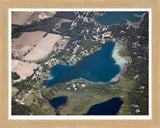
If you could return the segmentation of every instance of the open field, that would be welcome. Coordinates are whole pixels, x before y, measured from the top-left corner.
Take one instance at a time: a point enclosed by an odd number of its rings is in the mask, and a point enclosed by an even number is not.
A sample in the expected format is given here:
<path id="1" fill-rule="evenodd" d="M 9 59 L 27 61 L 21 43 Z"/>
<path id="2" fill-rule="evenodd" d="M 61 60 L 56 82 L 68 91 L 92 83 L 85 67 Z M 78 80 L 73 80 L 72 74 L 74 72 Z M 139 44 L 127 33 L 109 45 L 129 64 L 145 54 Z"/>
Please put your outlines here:
<path id="1" fill-rule="evenodd" d="M 68 114 L 73 115 L 86 114 L 90 107 L 96 104 L 104 102 L 113 98 L 114 97 L 120 97 L 123 102 L 123 107 L 122 105 L 118 114 L 121 115 L 131 115 L 131 110 L 129 109 L 133 108 L 130 102 L 129 105 L 126 100 L 127 94 L 128 93 L 131 91 L 135 83 L 135 81 L 133 80 L 128 80 L 123 77 L 119 83 L 112 85 L 105 84 L 97 85 L 99 84 L 94 84 L 94 85 L 89 83 L 77 81 L 71 82 L 65 83 L 67 84 L 62 84 L 57 86 L 53 86 L 43 89 L 43 95 L 50 100 L 54 98 L 62 96 L 66 96 L 68 97 L 66 105 L 60 107 L 59 110 L 60 114 L 62 115 L 66 115 Z M 85 87 L 81 87 L 82 83 L 83 84 L 87 85 Z M 76 90 L 75 89 L 73 85 L 75 84 Z"/>
<path id="2" fill-rule="evenodd" d="M 25 24 L 27 20 L 33 13 L 32 11 L 29 11 L 25 12 L 12 12 L 12 24 L 21 25 Z"/>
<path id="3" fill-rule="evenodd" d="M 68 115 L 66 114 L 73 115 L 79 115 L 87 113 L 90 107 L 94 105 L 111 99 L 114 97 L 121 97 L 129 90 L 121 88 L 121 84 L 119 87 L 114 86 L 110 86 L 106 84 L 99 85 L 97 84 L 94 85 L 89 83 L 77 81 L 73 82 L 69 82 L 65 84 L 57 85 L 59 86 L 53 86 L 43 89 L 43 95 L 50 100 L 51 100 L 54 98 L 62 96 L 68 96 L 66 105 L 62 106 L 59 107 L 58 110 L 61 115 Z M 84 87 L 80 86 L 83 84 L 87 85 Z"/>
<path id="4" fill-rule="evenodd" d="M 12 97 L 13 97 L 17 94 L 18 90 L 17 88 L 12 86 Z"/>
<path id="5" fill-rule="evenodd" d="M 24 103 L 29 106 L 30 105 L 32 104 L 34 97 L 32 93 L 31 93 L 24 99 Z"/>
<path id="6" fill-rule="evenodd" d="M 35 21 L 39 20 L 52 17 L 55 13 L 56 15 L 56 12 L 52 11 L 54 12 L 34 12 L 30 11 L 24 12 L 14 12 L 16 11 L 12 12 L 12 24 L 21 25 L 29 24 L 32 23 L 33 20 L 37 20 Z"/>
<path id="7" fill-rule="evenodd" d="M 57 34 L 49 34 L 44 38 L 30 51 L 23 59 L 23 60 L 32 61 L 38 61 L 44 59 L 46 57 L 52 52 L 54 44 L 61 38 L 61 36 Z"/>
<path id="8" fill-rule="evenodd" d="M 27 77 L 32 75 L 34 73 L 33 69 L 34 69 L 38 68 L 38 64 L 26 62 L 21 61 L 13 59 L 12 60 L 12 72 L 17 72 L 20 77 L 17 81 L 16 79 L 16 82 L 20 81 L 27 78 Z"/>
<path id="9" fill-rule="evenodd" d="M 30 50 L 36 45 L 37 45 L 39 41 L 41 41 L 43 37 L 46 33 L 47 32 L 40 31 L 37 31 L 33 32 L 26 32 L 22 34 L 23 35 L 18 38 L 14 39 L 12 39 L 12 53 L 14 56 L 19 55 L 17 56 L 22 56 L 28 52 Z"/>

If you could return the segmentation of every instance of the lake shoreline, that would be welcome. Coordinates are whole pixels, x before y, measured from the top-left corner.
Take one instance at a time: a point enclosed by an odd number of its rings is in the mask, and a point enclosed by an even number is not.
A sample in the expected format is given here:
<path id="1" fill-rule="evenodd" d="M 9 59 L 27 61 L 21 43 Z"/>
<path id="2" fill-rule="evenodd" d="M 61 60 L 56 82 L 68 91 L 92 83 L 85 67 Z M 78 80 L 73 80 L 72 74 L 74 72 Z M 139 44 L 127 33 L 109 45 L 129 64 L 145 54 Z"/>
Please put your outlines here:
<path id="1" fill-rule="evenodd" d="M 109 84 L 107 85 L 114 84 L 118 84 L 116 83 L 120 82 L 122 76 L 126 69 L 128 62 L 124 57 L 119 55 L 119 51 L 123 49 L 124 48 L 123 44 L 119 42 L 115 42 L 115 44 L 112 55 L 113 59 L 117 62 L 115 63 L 120 66 L 121 70 L 119 73 L 108 82 L 94 82 L 81 78 L 71 80 L 66 82 L 55 84 L 50 86 L 42 85 L 42 89 L 43 87 L 42 91 L 44 88 L 47 88 L 60 85 L 65 84 L 72 82 L 80 81 L 85 82 L 87 83 L 96 85 L 97 84 Z M 66 65 L 71 65 L 69 64 L 63 64 Z M 123 59 L 123 61 L 120 60 Z M 125 63 L 122 63 L 123 62 Z"/>
<path id="2" fill-rule="evenodd" d="M 145 11 L 140 14 L 136 14 L 138 13 L 135 11 L 132 13 L 136 13 L 132 15 L 136 18 L 134 19 L 139 18 L 135 21 L 132 21 L 132 19 L 129 19 L 125 18 L 127 19 L 123 18 L 123 19 L 120 17 L 118 18 L 122 20 L 119 22 L 111 23 L 110 21 L 107 25 L 106 22 L 104 24 L 104 19 L 101 19 L 103 17 L 103 18 L 107 17 L 107 15 L 107 14 L 111 15 L 112 12 L 108 11 L 108 13 L 105 13 L 104 12 L 103 16 L 96 16 L 94 19 L 94 22 L 98 24 L 99 25 L 104 26 L 117 25 L 122 24 L 126 24 L 132 26 L 136 26 L 142 21 L 144 16 L 146 13 Z M 119 16 L 120 15 L 117 15 L 115 16 Z M 108 17 L 113 18 L 109 16 L 108 16 Z M 101 20 L 98 19 L 100 18 Z"/>
<path id="3" fill-rule="evenodd" d="M 120 56 L 119 53 L 124 47 L 124 45 L 122 43 L 118 42 L 116 42 L 115 47 L 112 54 L 113 59 L 117 62 L 115 63 L 120 66 L 121 70 L 115 77 L 110 80 L 111 85 L 112 84 L 115 84 L 119 82 L 128 65 L 128 61 L 123 57 L 125 56 Z"/>

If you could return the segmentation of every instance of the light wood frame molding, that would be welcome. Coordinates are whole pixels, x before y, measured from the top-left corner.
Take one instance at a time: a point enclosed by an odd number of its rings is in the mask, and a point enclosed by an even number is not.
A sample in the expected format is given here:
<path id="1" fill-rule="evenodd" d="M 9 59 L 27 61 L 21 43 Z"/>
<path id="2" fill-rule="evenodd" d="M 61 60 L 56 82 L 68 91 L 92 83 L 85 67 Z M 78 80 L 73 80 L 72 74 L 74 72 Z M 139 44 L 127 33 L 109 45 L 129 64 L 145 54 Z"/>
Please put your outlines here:
<path id="1" fill-rule="evenodd" d="M 98 128 L 138 128 L 160 128 L 160 83 L 160 57 L 159 59 L 160 52 L 159 47 L 160 49 L 160 0 L 113 0 L 115 1 L 109 0 L 87 0 L 89 1 L 83 0 L 0 0 L 0 88 L 0 102 L 1 100 L 0 107 L 0 128 L 55 128 Z M 9 8 L 151 8 L 152 12 L 152 119 L 150 120 L 9 120 L 8 117 L 8 70 L 8 40 L 8 14 Z"/>

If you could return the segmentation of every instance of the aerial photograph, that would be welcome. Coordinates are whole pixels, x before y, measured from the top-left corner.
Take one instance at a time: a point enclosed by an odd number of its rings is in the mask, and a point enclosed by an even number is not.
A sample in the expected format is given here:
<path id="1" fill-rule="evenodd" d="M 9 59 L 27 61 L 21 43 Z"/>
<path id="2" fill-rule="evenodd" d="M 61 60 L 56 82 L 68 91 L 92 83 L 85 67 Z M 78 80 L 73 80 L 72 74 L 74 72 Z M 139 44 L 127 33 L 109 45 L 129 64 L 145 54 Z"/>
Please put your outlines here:
<path id="1" fill-rule="evenodd" d="M 52 115 L 56 116 L 65 115 L 78 115 L 85 116 L 90 115 L 94 116 L 121 115 L 149 115 L 149 11 L 138 10 L 124 11 L 103 11 L 87 10 L 89 11 L 77 10 L 74 11 L 70 10 L 57 11 L 41 10 L 11 11 L 11 32 L 10 30 L 11 37 L 10 47 L 11 45 L 10 57 L 11 67 L 10 72 L 11 76 L 10 80 L 11 96 L 10 100 L 11 106 L 11 115 L 26 115 L 30 116 L 39 115 Z"/>

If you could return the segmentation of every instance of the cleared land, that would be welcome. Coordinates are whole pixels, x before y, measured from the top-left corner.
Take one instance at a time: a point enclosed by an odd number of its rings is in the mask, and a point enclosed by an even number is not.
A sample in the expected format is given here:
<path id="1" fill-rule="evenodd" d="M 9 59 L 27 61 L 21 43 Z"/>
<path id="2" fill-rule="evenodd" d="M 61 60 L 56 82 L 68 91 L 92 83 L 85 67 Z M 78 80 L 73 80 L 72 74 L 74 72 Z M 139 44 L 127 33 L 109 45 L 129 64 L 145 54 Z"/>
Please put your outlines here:
<path id="1" fill-rule="evenodd" d="M 12 12 L 12 24 L 21 25 L 25 24 L 27 20 L 32 14 L 34 12 Z"/>
<path id="2" fill-rule="evenodd" d="M 27 19 L 26 23 L 29 24 L 34 20 L 40 20 L 44 19 L 49 18 L 56 14 L 56 12 L 52 11 L 54 12 L 35 12 Z"/>
<path id="3" fill-rule="evenodd" d="M 52 11 L 54 12 L 34 12 L 30 11 L 24 12 L 18 12 L 14 11 L 16 12 L 12 12 L 12 24 L 21 25 L 29 24 L 32 23 L 33 20 L 37 20 L 36 21 L 38 20 L 52 17 L 55 13 L 56 15 L 56 12 Z"/>
<path id="4" fill-rule="evenodd" d="M 63 115 L 79 115 L 87 113 L 87 112 L 91 106 L 92 106 L 111 99 L 114 97 L 120 97 L 128 90 L 123 90 L 124 88 L 117 87 L 113 85 L 114 86 L 108 86 L 107 84 L 103 84 L 99 85 L 97 84 L 93 85 L 89 83 L 83 82 L 73 81 L 75 82 L 69 82 L 65 84 L 57 85 L 59 86 L 54 86 L 47 88 L 43 89 L 43 95 L 49 99 L 49 100 L 53 100 L 51 99 L 61 96 L 66 96 L 68 97 L 67 102 L 67 104 L 58 108 L 60 114 Z M 82 87 L 82 84 L 87 85 L 84 87 Z"/>
<path id="5" fill-rule="evenodd" d="M 15 96 L 17 94 L 18 90 L 17 88 L 12 86 L 12 96 Z"/>
<path id="6" fill-rule="evenodd" d="M 54 44 L 61 38 L 61 36 L 57 34 L 49 34 L 44 38 L 30 51 L 23 59 L 23 60 L 32 61 L 38 61 L 44 59 L 46 57 L 52 52 Z"/>
<path id="7" fill-rule="evenodd" d="M 38 68 L 38 64 L 26 62 L 21 61 L 13 59 L 12 60 L 12 72 L 17 72 L 20 77 L 17 81 L 16 79 L 16 82 L 20 81 L 27 78 L 27 77 L 32 75 L 34 73 L 33 69 L 34 69 Z"/>
<path id="8" fill-rule="evenodd" d="M 16 39 L 12 39 L 12 53 L 15 57 L 16 55 L 23 56 L 25 54 L 30 50 L 36 45 L 37 45 L 39 41 L 41 41 L 43 37 L 46 33 L 46 32 L 41 31 L 38 31 L 34 32 L 26 32 L 21 35 L 23 36 L 20 36 L 20 37 Z"/>

